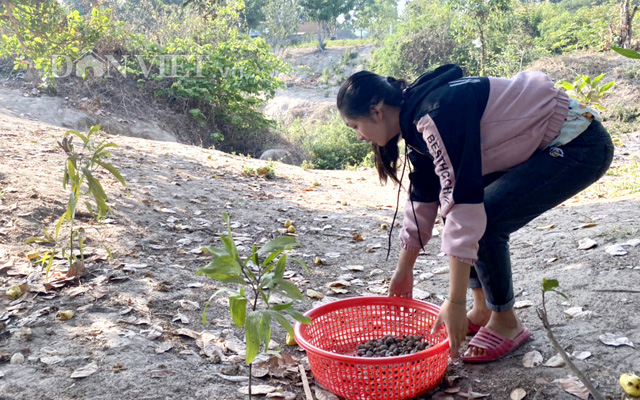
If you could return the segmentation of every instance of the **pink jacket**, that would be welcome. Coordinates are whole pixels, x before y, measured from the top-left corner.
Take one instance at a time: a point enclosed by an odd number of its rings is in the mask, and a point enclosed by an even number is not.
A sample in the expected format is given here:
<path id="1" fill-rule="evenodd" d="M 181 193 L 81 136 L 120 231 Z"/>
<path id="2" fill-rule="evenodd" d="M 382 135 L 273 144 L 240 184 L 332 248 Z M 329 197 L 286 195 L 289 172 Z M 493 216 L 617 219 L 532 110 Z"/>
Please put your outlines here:
<path id="1" fill-rule="evenodd" d="M 507 170 L 527 160 L 535 151 L 546 148 L 560 133 L 568 113 L 569 99 L 565 92 L 554 87 L 553 83 L 543 72 L 520 72 L 513 79 L 489 78 L 489 95 L 480 123 L 480 146 L 482 175 Z M 439 175 L 440 186 L 448 190 L 441 190 L 439 201 L 426 203 L 407 201 L 404 210 L 403 228 L 400 233 L 402 249 L 418 249 L 420 245 L 416 220 L 420 229 L 422 243 L 426 244 L 431 237 L 434 223 L 439 205 L 446 222 L 442 236 L 442 252 L 469 264 L 477 262 L 478 244 L 486 229 L 486 216 L 483 204 L 456 204 L 451 194 L 456 183 L 455 173 L 450 168 L 443 172 L 442 165 L 452 165 L 449 159 L 452 151 L 459 151 L 450 138 L 442 137 L 448 132 L 440 132 L 430 113 L 426 113 L 415 125 L 424 140 L 434 161 L 435 172 Z M 464 119 L 465 109 L 456 110 L 456 104 L 437 105 L 454 110 Z M 453 87 L 459 80 L 448 84 Z"/>

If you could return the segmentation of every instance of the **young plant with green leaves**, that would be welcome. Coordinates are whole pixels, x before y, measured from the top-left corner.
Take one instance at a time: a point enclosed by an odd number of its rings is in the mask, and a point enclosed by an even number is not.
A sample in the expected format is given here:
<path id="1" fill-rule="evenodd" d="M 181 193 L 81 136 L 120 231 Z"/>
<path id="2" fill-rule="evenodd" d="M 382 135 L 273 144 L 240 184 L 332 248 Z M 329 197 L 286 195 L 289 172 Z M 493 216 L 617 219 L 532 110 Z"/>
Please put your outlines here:
<path id="1" fill-rule="evenodd" d="M 75 130 L 69 130 L 58 145 L 66 153 L 65 168 L 63 178 L 63 189 L 70 189 L 66 210 L 57 221 L 53 237 L 45 228 L 43 238 L 29 238 L 26 243 L 54 244 L 54 248 L 44 253 L 39 262 L 46 266 L 46 272 L 48 273 L 55 257 L 60 250 L 63 257 L 67 259 L 70 267 L 76 263 L 84 265 L 84 230 L 75 226 L 77 207 L 79 201 L 83 201 L 88 211 L 93 215 L 98 222 L 104 219 L 110 209 L 107 203 L 107 196 L 99 179 L 96 178 L 95 173 L 99 168 L 108 172 L 126 187 L 124 179 L 118 170 L 104 159 L 112 157 L 108 149 L 118 146 L 115 143 L 97 139 L 101 133 L 100 126 L 92 126 L 89 132 L 85 135 Z M 59 250 L 57 244 L 62 227 L 68 228 L 68 241 Z M 82 146 L 78 151 L 73 142 L 74 137 L 78 137 L 82 142 Z M 76 255 L 75 248 L 79 249 L 80 258 Z M 95 209 L 90 201 L 92 197 L 95 203 Z M 105 246 L 108 253 L 112 257 L 110 250 Z"/>
<path id="2" fill-rule="evenodd" d="M 206 247 L 202 249 L 211 254 L 213 260 L 206 266 L 198 269 L 197 274 L 203 274 L 226 285 L 214 293 L 205 304 L 202 316 L 203 324 L 206 324 L 206 309 L 218 294 L 226 293 L 232 319 L 236 326 L 244 330 L 246 347 L 246 363 L 249 367 L 249 395 L 251 399 L 251 368 L 253 360 L 263 350 L 270 354 L 279 354 L 267 349 L 272 333 L 271 322 L 275 320 L 293 337 L 293 327 L 286 317 L 287 315 L 304 324 L 309 324 L 311 320 L 293 307 L 294 301 L 302 299 L 302 294 L 295 284 L 284 278 L 288 262 L 292 261 L 309 270 L 303 261 L 288 257 L 286 252 L 298 245 L 293 236 L 281 236 L 270 241 L 258 249 L 256 245 L 252 246 L 250 255 L 245 258 L 240 257 L 232 236 L 228 213 L 222 213 L 227 226 L 227 235 L 221 235 L 222 247 Z M 276 294 L 287 296 L 291 301 L 284 304 L 271 304 L 271 295 Z"/>
<path id="3" fill-rule="evenodd" d="M 594 78 L 593 79 L 586 75 L 578 75 L 572 83 L 565 80 L 558 81 L 557 85 L 565 89 L 568 95 L 584 105 L 592 106 L 602 110 L 603 108 L 600 102 L 606 95 L 608 90 L 615 84 L 615 81 L 611 81 L 605 84 L 601 84 L 601 80 L 606 75 L 603 73 Z"/>
<path id="4" fill-rule="evenodd" d="M 549 279 L 543 278 L 542 285 L 542 307 L 538 307 L 536 311 L 547 333 L 547 335 L 552 345 L 565 362 L 565 363 L 587 388 L 595 400 L 604 400 L 603 396 L 579 368 L 574 364 L 569 356 L 564 349 L 558 342 L 553 334 L 548 318 L 545 299 L 545 294 L 549 292 L 554 292 L 568 300 L 567 295 L 556 289 L 559 287 L 559 282 L 554 279 Z"/>

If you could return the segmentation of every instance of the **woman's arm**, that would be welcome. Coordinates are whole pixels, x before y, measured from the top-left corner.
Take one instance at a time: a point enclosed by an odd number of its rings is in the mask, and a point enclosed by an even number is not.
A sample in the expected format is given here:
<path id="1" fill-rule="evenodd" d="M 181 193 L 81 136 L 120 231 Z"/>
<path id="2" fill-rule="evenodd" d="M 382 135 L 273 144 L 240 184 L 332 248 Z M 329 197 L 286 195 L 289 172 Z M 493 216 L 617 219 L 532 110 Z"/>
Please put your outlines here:
<path id="1" fill-rule="evenodd" d="M 407 249 L 402 249 L 400 252 L 399 258 L 396 269 L 392 277 L 389 289 L 389 295 L 392 296 L 406 297 L 411 298 L 413 290 L 413 271 L 414 265 L 419 253 L 420 249 L 412 248 Z"/>
<path id="2" fill-rule="evenodd" d="M 453 257 L 449 257 L 450 272 L 449 295 L 448 299 L 442 304 L 439 314 L 434 323 L 433 332 L 437 331 L 443 323 L 447 330 L 450 343 L 450 353 L 452 358 L 457 358 L 459 354 L 459 349 L 466 336 L 468 329 L 468 323 L 466 313 L 466 295 L 470 274 L 470 265 L 463 262 Z"/>

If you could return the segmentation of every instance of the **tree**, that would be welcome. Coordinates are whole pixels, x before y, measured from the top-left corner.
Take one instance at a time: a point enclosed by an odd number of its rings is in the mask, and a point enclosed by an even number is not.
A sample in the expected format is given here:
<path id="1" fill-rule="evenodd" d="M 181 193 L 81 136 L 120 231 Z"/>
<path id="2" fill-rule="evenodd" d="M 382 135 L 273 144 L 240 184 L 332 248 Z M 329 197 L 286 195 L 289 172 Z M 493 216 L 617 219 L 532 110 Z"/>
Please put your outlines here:
<path id="1" fill-rule="evenodd" d="M 510 4 L 509 0 L 458 0 L 452 5 L 455 9 L 471 18 L 474 29 L 479 34 L 477 45 L 480 49 L 481 53 L 480 68 L 480 75 L 485 76 L 486 60 L 487 55 L 486 52 L 488 41 L 488 34 L 495 25 L 500 22 L 500 17 L 510 10 Z"/>
<path id="2" fill-rule="evenodd" d="M 263 9 L 264 21 L 262 25 L 268 41 L 271 45 L 278 56 L 290 42 L 292 36 L 297 32 L 300 22 L 301 9 L 297 0 L 268 0 L 264 2 Z"/>
<path id="3" fill-rule="evenodd" d="M 310 20 L 317 22 L 318 26 L 318 46 L 320 51 L 324 50 L 325 46 L 323 42 L 324 32 L 326 25 L 333 22 L 342 14 L 346 14 L 353 9 L 356 0 L 301 0 L 300 3 Z"/>
<path id="4" fill-rule="evenodd" d="M 393 0 L 359 0 L 355 5 L 352 17 L 354 21 L 353 26 L 358 29 L 367 31 L 368 35 L 377 39 L 381 39 L 387 34 L 397 21 L 398 17 L 397 2 Z"/>
<path id="5" fill-rule="evenodd" d="M 638 5 L 632 6 L 630 0 L 623 0 L 621 4 L 620 36 L 619 43 L 620 48 L 629 48 L 631 44 L 632 32 L 632 25 L 634 17 L 638 9 Z"/>

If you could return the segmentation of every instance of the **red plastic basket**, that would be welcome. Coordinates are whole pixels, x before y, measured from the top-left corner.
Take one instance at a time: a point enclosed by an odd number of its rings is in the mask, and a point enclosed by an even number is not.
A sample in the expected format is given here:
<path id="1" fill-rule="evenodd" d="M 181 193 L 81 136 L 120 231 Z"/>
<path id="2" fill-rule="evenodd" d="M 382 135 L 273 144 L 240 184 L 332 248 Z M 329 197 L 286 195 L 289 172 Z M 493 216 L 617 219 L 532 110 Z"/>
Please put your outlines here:
<path id="1" fill-rule="evenodd" d="M 297 343 L 306 350 L 313 375 L 317 382 L 333 393 L 349 400 L 389 400 L 410 399 L 424 394 L 435 388 L 444 376 L 448 364 L 449 343 L 445 330 L 441 329 L 435 334 L 429 333 L 439 311 L 439 306 L 407 298 L 376 296 L 345 299 L 325 304 L 304 314 L 312 319 L 312 323 L 308 325 L 295 323 L 295 336 Z M 422 336 L 433 346 L 414 354 L 391 357 L 356 357 L 356 345 L 388 335 L 401 336 L 402 334 Z"/>

